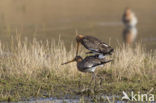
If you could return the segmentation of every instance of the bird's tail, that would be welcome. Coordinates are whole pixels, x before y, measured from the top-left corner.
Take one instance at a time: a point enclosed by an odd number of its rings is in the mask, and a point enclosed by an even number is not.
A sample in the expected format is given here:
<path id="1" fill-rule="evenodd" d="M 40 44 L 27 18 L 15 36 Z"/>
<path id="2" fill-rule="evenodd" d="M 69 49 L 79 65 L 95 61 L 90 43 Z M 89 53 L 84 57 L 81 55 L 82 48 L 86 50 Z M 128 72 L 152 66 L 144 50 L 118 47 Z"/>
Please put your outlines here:
<path id="1" fill-rule="evenodd" d="M 106 60 L 108 61 L 101 62 L 101 64 L 105 64 L 110 62 L 114 60 Z"/>
<path id="2" fill-rule="evenodd" d="M 102 55 L 112 55 L 112 54 L 114 51 L 114 49 L 112 48 L 107 52 Z"/>
<path id="3" fill-rule="evenodd" d="M 109 53 L 111 56 L 113 51 L 114 53 L 114 49 L 112 48 Z"/>

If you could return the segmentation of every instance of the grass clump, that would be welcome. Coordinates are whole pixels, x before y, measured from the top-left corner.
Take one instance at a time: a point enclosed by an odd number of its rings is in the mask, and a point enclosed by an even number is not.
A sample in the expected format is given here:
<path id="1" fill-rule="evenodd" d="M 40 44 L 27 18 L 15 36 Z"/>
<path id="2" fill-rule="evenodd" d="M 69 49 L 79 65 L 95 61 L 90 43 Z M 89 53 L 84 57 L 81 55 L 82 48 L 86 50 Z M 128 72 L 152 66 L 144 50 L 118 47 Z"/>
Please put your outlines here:
<path id="1" fill-rule="evenodd" d="M 64 43 L 60 39 L 58 42 L 52 41 L 39 41 L 34 38 L 31 42 L 26 39 L 22 40 L 20 37 L 11 38 L 10 43 L 6 44 L 0 43 L 0 101 L 11 101 L 26 100 L 31 98 L 35 98 L 44 97 L 42 98 L 51 97 L 61 97 L 67 96 L 83 95 L 87 95 L 89 94 L 78 93 L 83 89 L 88 87 L 90 79 L 91 79 L 91 75 L 84 73 L 79 72 L 76 67 L 76 63 L 72 63 L 67 65 L 62 66 L 61 63 L 65 62 L 72 59 L 75 55 L 75 47 L 71 46 L 70 50 L 66 50 Z M 117 46 L 114 53 L 112 57 L 114 61 L 110 64 L 108 64 L 103 67 L 99 67 L 96 72 L 97 72 L 97 87 L 96 92 L 90 95 L 98 95 L 102 94 L 111 95 L 121 95 L 123 90 L 126 91 L 130 91 L 132 90 L 137 91 L 148 92 L 152 88 L 156 88 L 156 81 L 155 83 L 156 75 L 156 57 L 155 52 L 147 52 L 140 44 L 136 44 L 134 48 L 124 46 L 124 45 Z M 84 55 L 82 50 L 80 54 Z M 156 94 L 156 91 L 151 92 Z"/>

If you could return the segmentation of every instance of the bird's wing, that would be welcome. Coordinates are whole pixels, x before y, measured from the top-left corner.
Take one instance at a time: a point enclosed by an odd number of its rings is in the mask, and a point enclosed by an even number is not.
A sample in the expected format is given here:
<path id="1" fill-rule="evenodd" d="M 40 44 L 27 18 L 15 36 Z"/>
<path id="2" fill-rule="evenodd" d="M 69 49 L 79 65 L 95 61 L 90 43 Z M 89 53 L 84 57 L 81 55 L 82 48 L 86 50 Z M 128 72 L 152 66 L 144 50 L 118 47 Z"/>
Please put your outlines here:
<path id="1" fill-rule="evenodd" d="M 85 36 L 87 37 L 83 38 L 82 43 L 81 41 L 82 45 L 85 45 L 83 46 L 91 51 L 105 54 L 110 53 L 112 50 L 112 48 L 107 44 L 94 37 L 90 36 Z"/>
<path id="2" fill-rule="evenodd" d="M 92 56 L 88 56 L 83 60 L 83 64 L 85 68 L 91 68 L 95 66 L 93 65 L 100 64 L 100 62 L 97 58 L 96 60 L 96 57 Z"/>
<path id="3" fill-rule="evenodd" d="M 97 67 L 95 66 L 103 65 L 112 61 L 113 60 L 109 60 L 105 61 L 100 61 L 100 63 L 95 64 L 91 67 Z"/>
<path id="4" fill-rule="evenodd" d="M 101 41 L 94 37 L 90 36 L 86 36 L 83 40 L 82 44 L 83 44 L 85 48 L 89 49 L 89 50 L 98 52 L 99 50 L 99 46 L 101 42 Z"/>
<path id="5" fill-rule="evenodd" d="M 99 47 L 100 51 L 107 52 L 107 50 L 111 48 L 109 45 L 103 42 L 99 44 Z"/>
<path id="6" fill-rule="evenodd" d="M 130 21 L 129 17 L 126 16 L 126 13 L 124 13 L 122 17 L 122 21 L 125 23 L 129 23 Z"/>
<path id="7" fill-rule="evenodd" d="M 93 44 L 93 48 L 99 49 L 102 48 L 110 48 L 110 46 L 104 42 L 96 38 L 91 36 L 86 36 L 86 38 L 88 37 L 88 39 L 84 39 L 84 41 L 88 42 L 89 43 Z M 87 41 L 87 40 L 88 40 L 89 41 Z"/>
<path id="8" fill-rule="evenodd" d="M 90 56 L 89 56 L 84 59 L 84 63 L 85 67 L 89 68 L 99 66 L 97 65 L 101 65 L 107 62 L 109 62 L 102 59 L 99 59 L 98 57 Z"/>
<path id="9" fill-rule="evenodd" d="M 99 52 L 105 55 L 106 54 L 111 54 L 112 53 L 114 49 L 112 47 L 105 43 L 101 43 L 99 47 Z"/>

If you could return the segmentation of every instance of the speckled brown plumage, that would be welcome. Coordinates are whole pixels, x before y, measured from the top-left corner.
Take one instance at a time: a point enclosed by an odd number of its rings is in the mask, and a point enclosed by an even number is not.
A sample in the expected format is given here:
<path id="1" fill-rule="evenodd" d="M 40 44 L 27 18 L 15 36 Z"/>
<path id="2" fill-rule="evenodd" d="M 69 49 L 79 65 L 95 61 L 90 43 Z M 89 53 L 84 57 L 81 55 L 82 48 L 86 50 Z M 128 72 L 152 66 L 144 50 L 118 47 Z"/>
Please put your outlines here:
<path id="1" fill-rule="evenodd" d="M 107 44 L 92 36 L 87 36 L 80 34 L 81 35 L 77 35 L 76 40 L 78 45 L 77 46 L 77 53 L 75 54 L 78 54 L 79 44 L 80 43 L 87 49 L 91 51 L 92 54 L 93 52 L 99 54 L 104 54 L 102 55 L 111 54 L 113 52 L 113 48 Z"/>
<path id="2" fill-rule="evenodd" d="M 94 72 L 97 66 L 106 64 L 107 63 L 113 61 L 111 60 L 106 60 L 105 58 L 101 59 L 97 58 L 99 57 L 95 55 L 96 56 L 88 56 L 83 59 L 81 56 L 77 56 L 71 61 L 64 63 L 62 64 L 65 64 L 75 61 L 77 62 L 77 67 L 79 71 L 84 72 Z"/>

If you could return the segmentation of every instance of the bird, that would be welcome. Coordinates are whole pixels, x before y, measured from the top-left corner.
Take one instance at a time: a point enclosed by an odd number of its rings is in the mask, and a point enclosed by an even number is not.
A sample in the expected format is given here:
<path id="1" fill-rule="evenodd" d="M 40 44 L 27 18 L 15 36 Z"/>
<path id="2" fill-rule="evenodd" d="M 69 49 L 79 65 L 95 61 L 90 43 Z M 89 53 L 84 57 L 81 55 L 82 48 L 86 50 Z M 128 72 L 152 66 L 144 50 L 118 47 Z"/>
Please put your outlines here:
<path id="1" fill-rule="evenodd" d="M 99 54 L 99 58 L 101 56 L 102 59 L 103 57 L 103 56 L 107 55 L 111 55 L 114 50 L 112 47 L 98 39 L 96 37 L 90 36 L 80 34 L 76 36 L 76 37 L 77 46 L 76 55 L 78 55 L 78 52 L 80 43 L 87 49 L 91 51 L 86 53 L 88 54 L 92 53 L 96 54 Z"/>
<path id="2" fill-rule="evenodd" d="M 129 8 L 126 8 L 124 13 L 122 17 L 122 20 L 124 24 L 127 28 L 131 27 L 135 27 L 138 21 L 136 16 L 134 12 Z"/>
<path id="3" fill-rule="evenodd" d="M 129 28 L 125 28 L 123 31 L 123 39 L 126 44 L 131 44 L 136 40 L 137 34 L 137 28 L 133 27 Z"/>
<path id="4" fill-rule="evenodd" d="M 73 59 L 70 61 L 63 63 L 62 64 L 62 65 L 70 63 L 76 61 L 77 63 L 77 69 L 82 72 L 87 72 L 92 73 L 92 78 L 90 83 L 90 85 L 94 78 L 95 81 L 95 73 L 96 67 L 100 66 L 112 61 L 113 60 L 106 60 L 106 58 L 100 59 L 99 59 L 97 55 L 93 55 L 95 56 L 88 56 L 83 59 L 81 56 L 77 56 Z"/>

